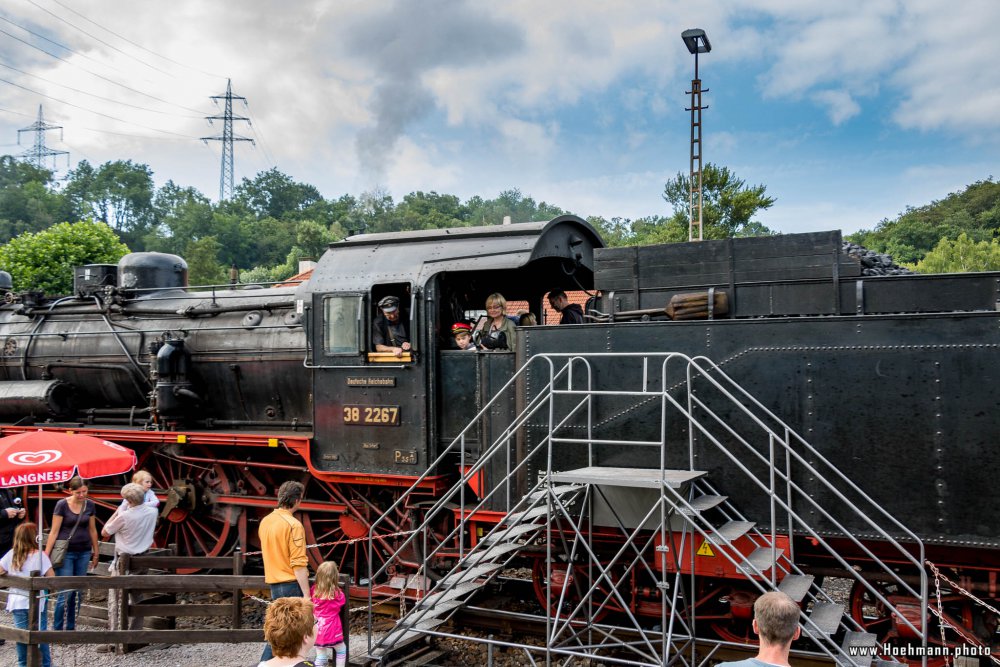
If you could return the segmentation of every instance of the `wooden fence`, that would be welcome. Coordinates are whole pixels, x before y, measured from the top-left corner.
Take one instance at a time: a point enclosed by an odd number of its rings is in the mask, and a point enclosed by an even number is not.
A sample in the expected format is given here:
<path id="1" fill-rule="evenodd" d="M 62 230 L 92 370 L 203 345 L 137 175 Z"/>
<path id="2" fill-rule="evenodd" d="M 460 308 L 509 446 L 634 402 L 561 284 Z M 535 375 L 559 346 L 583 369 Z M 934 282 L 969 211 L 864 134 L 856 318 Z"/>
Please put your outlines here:
<path id="1" fill-rule="evenodd" d="M 242 628 L 243 589 L 263 590 L 267 588 L 263 576 L 244 576 L 242 554 L 237 553 L 231 558 L 197 558 L 166 555 L 121 556 L 130 559 L 125 564 L 126 571 L 153 569 L 168 573 L 138 575 L 61 577 L 0 577 L 0 586 L 17 588 L 29 592 L 29 628 L 23 629 L 0 625 L 0 638 L 29 645 L 28 667 L 41 667 L 38 644 L 115 644 L 119 652 L 125 651 L 129 645 L 160 643 L 186 644 L 216 642 L 264 642 L 262 628 Z M 131 618 L 167 617 L 167 629 L 104 630 L 42 631 L 38 627 L 42 591 L 48 591 L 48 598 L 54 601 L 57 591 L 80 590 L 122 590 L 118 627 L 128 628 Z M 206 629 L 174 628 L 177 617 L 229 617 L 228 628 Z M 177 604 L 177 593 L 199 593 L 223 592 L 232 594 L 229 602 L 205 604 Z M 210 574 L 178 575 L 169 573 L 177 569 L 195 569 L 228 570 L 234 574 Z M 136 604 L 129 604 L 129 593 L 141 593 L 142 601 Z"/>

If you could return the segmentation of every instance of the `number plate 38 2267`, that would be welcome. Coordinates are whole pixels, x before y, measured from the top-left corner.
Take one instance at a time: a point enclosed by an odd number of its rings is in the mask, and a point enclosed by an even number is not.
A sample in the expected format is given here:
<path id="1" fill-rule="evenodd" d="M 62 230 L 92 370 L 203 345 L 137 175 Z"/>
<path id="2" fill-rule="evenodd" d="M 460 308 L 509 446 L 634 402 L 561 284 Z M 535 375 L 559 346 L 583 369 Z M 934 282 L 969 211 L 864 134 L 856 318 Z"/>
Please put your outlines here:
<path id="1" fill-rule="evenodd" d="M 350 425 L 393 426 L 398 426 L 400 422 L 399 406 L 384 406 L 344 405 L 343 410 L 343 423 Z"/>

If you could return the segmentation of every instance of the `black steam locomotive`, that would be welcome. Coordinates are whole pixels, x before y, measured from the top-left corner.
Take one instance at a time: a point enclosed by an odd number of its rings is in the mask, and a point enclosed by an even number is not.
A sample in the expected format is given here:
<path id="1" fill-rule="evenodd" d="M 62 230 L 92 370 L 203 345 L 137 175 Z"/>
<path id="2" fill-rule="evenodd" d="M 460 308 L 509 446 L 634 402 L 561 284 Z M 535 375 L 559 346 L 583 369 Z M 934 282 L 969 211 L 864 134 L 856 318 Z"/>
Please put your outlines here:
<path id="1" fill-rule="evenodd" d="M 411 487 L 429 504 L 442 495 L 538 392 L 541 380 L 525 374 L 506 400 L 491 400 L 531 358 L 551 353 L 638 353 L 671 351 L 710 358 L 914 532 L 927 546 L 928 558 L 959 573 L 970 588 L 993 600 L 1000 563 L 1000 530 L 982 499 L 991 497 L 1000 422 L 997 352 L 1000 341 L 1000 274 L 868 277 L 842 249 L 839 232 L 610 249 L 584 220 L 566 215 L 547 222 L 358 236 L 331 245 L 306 281 L 285 287 L 242 285 L 189 289 L 181 258 L 144 252 L 126 256 L 117 266 L 93 265 L 77 269 L 75 295 L 57 298 L 12 289 L 1 311 L 0 433 L 45 428 L 92 432 L 136 448 L 163 501 L 160 539 L 195 555 L 222 555 L 238 544 L 252 550 L 258 518 L 273 506 L 274 488 L 288 478 L 308 483 L 302 514 L 314 563 L 333 558 L 357 578 L 384 562 L 422 510 L 418 501 L 386 511 Z M 591 292 L 587 325 L 518 327 L 516 352 L 468 354 L 451 349 L 450 326 L 482 317 L 485 297 L 496 291 L 543 314 L 546 294 L 553 289 Z M 646 405 L 610 398 L 596 401 L 586 426 L 595 444 L 588 456 L 607 465 L 655 469 L 661 459 L 600 442 L 647 436 Z M 374 351 L 370 335 L 378 301 L 398 296 L 413 348 L 401 357 Z M 698 463 L 726 495 L 741 499 L 748 514 L 767 516 L 725 462 L 704 450 Z M 956 597 L 947 599 L 953 616 L 990 645 L 997 620 Z M 832 540 L 849 533 L 878 553 L 879 541 L 859 523 L 821 526 Z M 838 565 L 810 554 L 808 537 L 794 535 L 801 561 L 831 574 Z M 430 466 L 460 436 L 469 458 Z M 870 600 L 860 591 L 851 611 L 872 625 Z M 556 454 L 552 469 L 579 467 L 578 454 Z M 468 494 L 481 494 L 497 471 L 487 468 Z M 866 551 L 847 546 L 844 552 L 858 568 L 865 568 Z M 114 483 L 96 492 L 109 509 L 115 507 Z M 522 450 L 538 437 L 527 424 L 517 436 Z M 601 371 L 608 381 L 635 371 L 614 366 Z M 803 478 L 800 484 L 825 503 L 823 487 Z M 539 471 L 525 470 L 515 494 L 533 483 Z M 486 407 L 486 417 L 473 432 L 465 428 Z M 378 521 L 374 551 L 368 551 L 369 528 Z"/>

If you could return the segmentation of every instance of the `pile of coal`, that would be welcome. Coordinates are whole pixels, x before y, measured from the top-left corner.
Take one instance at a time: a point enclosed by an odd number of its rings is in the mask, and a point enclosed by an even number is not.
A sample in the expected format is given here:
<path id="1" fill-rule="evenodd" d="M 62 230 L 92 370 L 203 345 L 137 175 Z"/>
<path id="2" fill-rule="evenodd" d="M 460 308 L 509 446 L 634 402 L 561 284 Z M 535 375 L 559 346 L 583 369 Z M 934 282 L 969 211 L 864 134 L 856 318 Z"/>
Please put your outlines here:
<path id="1" fill-rule="evenodd" d="M 915 272 L 894 263 L 890 255 L 877 252 L 847 241 L 843 241 L 843 252 L 858 259 L 862 269 L 862 275 L 869 276 L 900 275 L 911 275 Z"/>

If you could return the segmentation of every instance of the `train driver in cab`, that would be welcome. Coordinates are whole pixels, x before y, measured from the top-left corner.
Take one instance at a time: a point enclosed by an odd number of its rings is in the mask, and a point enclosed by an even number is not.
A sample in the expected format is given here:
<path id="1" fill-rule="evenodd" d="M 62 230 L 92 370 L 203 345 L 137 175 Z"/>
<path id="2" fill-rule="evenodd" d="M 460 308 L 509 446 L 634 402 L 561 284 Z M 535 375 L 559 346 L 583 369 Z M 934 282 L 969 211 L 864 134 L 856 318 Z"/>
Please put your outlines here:
<path id="1" fill-rule="evenodd" d="M 402 353 L 411 349 L 407 324 L 401 317 L 399 306 L 399 298 L 395 296 L 386 296 L 378 302 L 379 313 L 374 319 L 372 327 L 374 349 L 378 352 L 392 352 L 395 357 L 401 357 Z"/>

